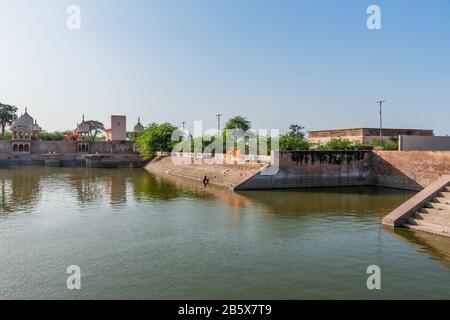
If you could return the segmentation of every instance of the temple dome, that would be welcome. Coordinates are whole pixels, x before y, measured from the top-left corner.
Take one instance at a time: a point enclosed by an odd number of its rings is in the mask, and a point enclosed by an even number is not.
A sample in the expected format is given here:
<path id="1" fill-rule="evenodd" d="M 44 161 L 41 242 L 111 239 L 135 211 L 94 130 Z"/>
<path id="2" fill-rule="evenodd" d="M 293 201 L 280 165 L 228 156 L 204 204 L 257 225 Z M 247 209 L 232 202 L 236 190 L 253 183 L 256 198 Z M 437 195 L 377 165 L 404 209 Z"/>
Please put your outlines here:
<path id="1" fill-rule="evenodd" d="M 34 121 L 32 117 L 25 110 L 25 113 L 18 118 L 10 127 L 11 131 L 31 132 L 34 130 Z"/>
<path id="2" fill-rule="evenodd" d="M 85 122 L 84 117 L 84 115 L 83 114 L 82 121 L 79 125 L 78 123 L 77 126 L 75 130 L 76 133 L 88 133 L 90 132 L 90 128 L 89 124 Z"/>
<path id="3" fill-rule="evenodd" d="M 32 127 L 33 132 L 34 131 L 42 131 L 42 129 L 38 124 L 36 119 Z"/>
<path id="4" fill-rule="evenodd" d="M 134 132 L 137 133 L 142 133 L 140 132 L 144 131 L 145 128 L 144 127 L 140 122 L 140 118 L 138 118 L 138 122 L 134 127 Z"/>

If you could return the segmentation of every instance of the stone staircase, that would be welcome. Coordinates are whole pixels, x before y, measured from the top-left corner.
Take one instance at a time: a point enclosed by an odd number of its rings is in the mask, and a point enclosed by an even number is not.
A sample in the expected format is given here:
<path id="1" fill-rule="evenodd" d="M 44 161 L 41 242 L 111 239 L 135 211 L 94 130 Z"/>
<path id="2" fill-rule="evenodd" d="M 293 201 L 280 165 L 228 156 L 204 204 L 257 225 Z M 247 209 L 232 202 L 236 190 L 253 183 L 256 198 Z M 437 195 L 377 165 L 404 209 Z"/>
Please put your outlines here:
<path id="1" fill-rule="evenodd" d="M 395 227 L 404 227 L 450 237 L 450 175 L 445 175 L 433 182 L 420 192 L 408 200 L 382 219 L 382 224 Z"/>
<path id="2" fill-rule="evenodd" d="M 414 214 L 405 221 L 401 226 L 408 228 L 432 233 L 446 236 L 450 236 L 450 183 L 446 187 L 428 202 Z"/>

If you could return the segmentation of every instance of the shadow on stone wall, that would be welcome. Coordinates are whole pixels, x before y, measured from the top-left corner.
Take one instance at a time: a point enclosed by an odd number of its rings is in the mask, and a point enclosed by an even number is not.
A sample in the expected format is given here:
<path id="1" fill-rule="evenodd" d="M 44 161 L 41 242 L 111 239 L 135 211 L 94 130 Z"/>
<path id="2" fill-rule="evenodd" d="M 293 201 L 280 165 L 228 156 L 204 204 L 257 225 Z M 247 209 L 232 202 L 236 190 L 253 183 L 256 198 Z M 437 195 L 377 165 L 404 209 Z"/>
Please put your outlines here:
<path id="1" fill-rule="evenodd" d="M 398 168 L 393 165 L 377 154 L 374 154 L 373 159 L 373 165 L 372 172 L 374 184 L 377 186 L 395 188 L 417 191 L 421 191 L 423 188 L 419 183 Z"/>

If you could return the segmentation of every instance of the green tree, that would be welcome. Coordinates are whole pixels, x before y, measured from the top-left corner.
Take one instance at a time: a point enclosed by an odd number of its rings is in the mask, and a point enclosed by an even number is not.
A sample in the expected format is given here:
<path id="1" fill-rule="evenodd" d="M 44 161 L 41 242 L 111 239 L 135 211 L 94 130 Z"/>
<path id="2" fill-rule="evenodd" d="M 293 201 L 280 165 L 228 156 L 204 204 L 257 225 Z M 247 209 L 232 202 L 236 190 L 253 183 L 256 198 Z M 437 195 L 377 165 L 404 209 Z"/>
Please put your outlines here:
<path id="1" fill-rule="evenodd" d="M 104 124 L 100 122 L 95 120 L 89 120 L 85 122 L 88 124 L 89 128 L 89 136 L 92 141 L 95 141 L 98 135 L 106 130 L 105 129 Z"/>
<path id="2" fill-rule="evenodd" d="M 12 133 L 10 131 L 6 130 L 4 133 L 4 140 L 11 140 L 12 138 Z"/>
<path id="3" fill-rule="evenodd" d="M 290 125 L 288 135 L 294 137 L 305 138 L 305 136 L 304 129 L 306 128 L 300 125 L 294 124 L 292 125 Z"/>
<path id="4" fill-rule="evenodd" d="M 6 138 L 5 137 L 5 129 L 7 125 L 12 125 L 12 124 L 18 116 L 16 114 L 18 109 L 17 107 L 1 103 L 0 104 L 0 119 L 1 131 L 2 139 Z"/>
<path id="5" fill-rule="evenodd" d="M 380 148 L 380 147 L 384 150 L 388 150 L 393 151 L 398 150 L 398 141 L 395 139 L 383 140 L 381 144 L 380 141 L 380 139 L 376 139 L 372 141 L 372 146 Z"/>
<path id="6" fill-rule="evenodd" d="M 227 121 L 225 125 L 225 129 L 240 129 L 244 131 L 244 132 L 250 129 L 251 127 L 251 122 L 244 117 L 240 116 L 235 116 Z"/>
<path id="7" fill-rule="evenodd" d="M 279 146 L 281 151 L 296 151 L 309 150 L 310 148 L 309 142 L 303 137 L 301 136 L 292 135 L 288 133 L 279 137 Z"/>
<path id="8" fill-rule="evenodd" d="M 161 124 L 152 123 L 139 135 L 135 142 L 135 145 L 139 150 L 144 160 L 149 160 L 153 159 L 158 151 L 165 152 L 170 152 L 178 141 L 172 141 L 172 135 L 176 129 L 178 128 L 169 123 L 165 123 Z"/>
<path id="9" fill-rule="evenodd" d="M 334 138 L 329 141 L 323 145 L 318 146 L 316 150 L 321 151 L 351 151 L 362 150 L 363 148 L 362 144 L 356 143 L 353 142 L 347 139 L 339 138 Z"/>
<path id="10" fill-rule="evenodd" d="M 305 138 L 304 127 L 300 125 L 296 124 L 290 125 L 288 133 L 282 135 L 278 138 L 279 142 L 279 147 L 281 151 L 294 151 L 309 150 L 310 148 L 309 142 Z"/>

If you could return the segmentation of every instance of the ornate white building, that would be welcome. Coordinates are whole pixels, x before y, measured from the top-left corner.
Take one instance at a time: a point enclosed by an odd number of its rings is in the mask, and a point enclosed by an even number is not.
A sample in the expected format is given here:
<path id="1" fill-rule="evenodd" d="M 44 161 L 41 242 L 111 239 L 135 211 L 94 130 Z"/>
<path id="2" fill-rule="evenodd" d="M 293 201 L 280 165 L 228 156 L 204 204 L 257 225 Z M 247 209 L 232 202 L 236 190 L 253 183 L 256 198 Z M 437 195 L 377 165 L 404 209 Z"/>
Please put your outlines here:
<path id="1" fill-rule="evenodd" d="M 84 114 L 83 114 L 81 123 L 77 124 L 76 128 L 74 131 L 75 136 L 76 134 L 77 140 L 77 151 L 79 152 L 88 153 L 90 148 L 89 142 L 89 138 L 90 128 L 89 123 L 86 122 Z"/>
<path id="2" fill-rule="evenodd" d="M 39 140 L 39 136 L 42 129 L 37 123 L 37 120 L 34 120 L 28 113 L 25 107 L 25 113 L 18 118 L 11 126 L 10 129 L 12 133 L 12 151 L 15 153 L 31 153 L 31 140 Z"/>

